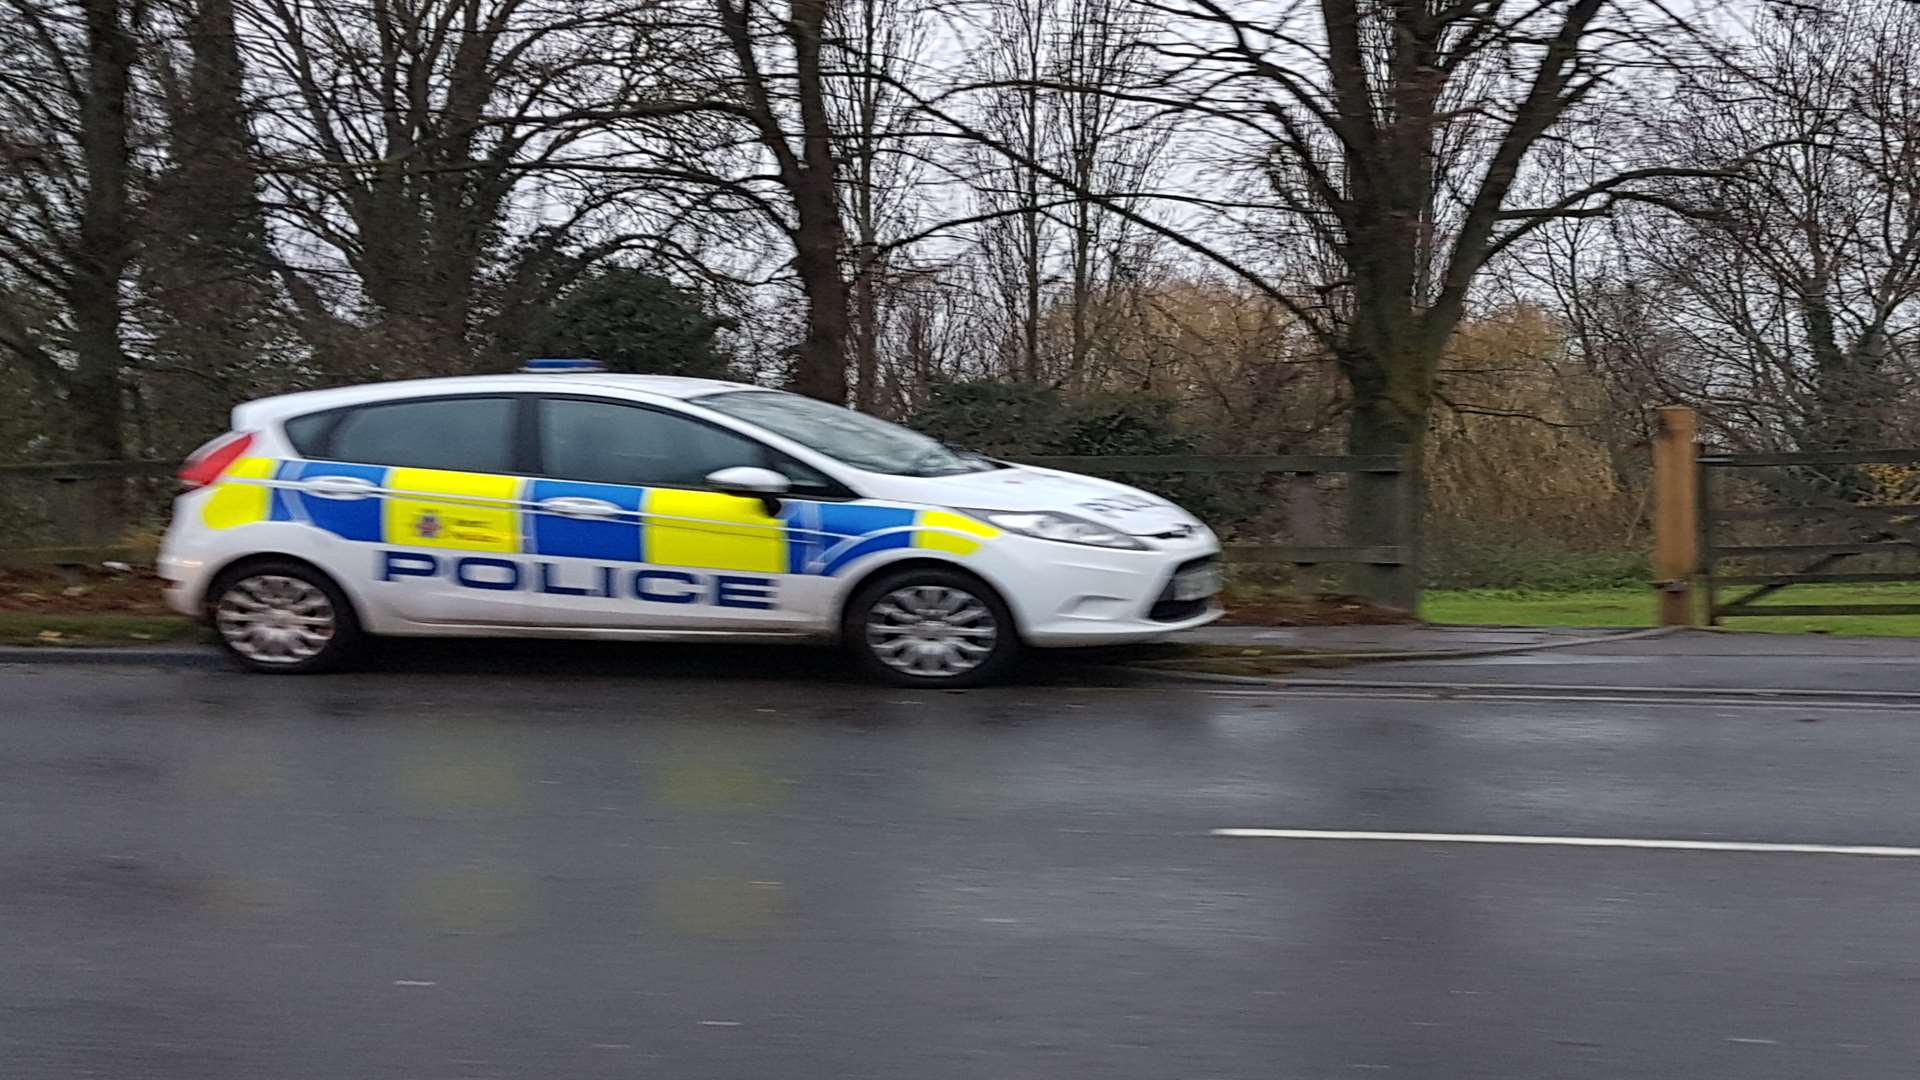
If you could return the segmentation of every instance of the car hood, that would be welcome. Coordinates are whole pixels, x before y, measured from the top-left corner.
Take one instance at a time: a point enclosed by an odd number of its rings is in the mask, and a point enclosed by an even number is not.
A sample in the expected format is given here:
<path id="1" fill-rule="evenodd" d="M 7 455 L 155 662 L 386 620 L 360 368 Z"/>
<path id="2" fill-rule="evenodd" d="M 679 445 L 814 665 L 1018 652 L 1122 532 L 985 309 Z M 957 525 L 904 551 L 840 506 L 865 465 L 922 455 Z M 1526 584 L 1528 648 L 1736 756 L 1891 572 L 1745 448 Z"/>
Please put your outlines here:
<path id="1" fill-rule="evenodd" d="M 909 478 L 885 477 L 885 482 L 871 485 L 883 497 L 969 509 L 1061 512 L 1087 518 L 1129 535 L 1142 536 L 1188 535 L 1204 527 L 1198 520 L 1170 501 L 1132 487 L 1089 476 L 1026 466 L 1011 466 L 1001 469 L 942 477 Z"/>

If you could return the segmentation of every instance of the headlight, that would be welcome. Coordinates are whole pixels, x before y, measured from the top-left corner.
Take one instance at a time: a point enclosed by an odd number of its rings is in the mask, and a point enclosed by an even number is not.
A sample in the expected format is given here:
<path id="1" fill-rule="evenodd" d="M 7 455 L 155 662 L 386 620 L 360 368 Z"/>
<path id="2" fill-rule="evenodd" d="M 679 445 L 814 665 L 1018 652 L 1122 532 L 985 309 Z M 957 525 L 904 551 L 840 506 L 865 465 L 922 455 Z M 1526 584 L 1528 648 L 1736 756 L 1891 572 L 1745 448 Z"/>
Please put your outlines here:
<path id="1" fill-rule="evenodd" d="M 969 514 L 1007 531 L 1022 535 L 1061 542 L 1117 549 L 1144 550 L 1149 546 L 1133 537 L 1096 522 L 1066 514 L 1044 511 L 1004 511 L 968 510 Z"/>

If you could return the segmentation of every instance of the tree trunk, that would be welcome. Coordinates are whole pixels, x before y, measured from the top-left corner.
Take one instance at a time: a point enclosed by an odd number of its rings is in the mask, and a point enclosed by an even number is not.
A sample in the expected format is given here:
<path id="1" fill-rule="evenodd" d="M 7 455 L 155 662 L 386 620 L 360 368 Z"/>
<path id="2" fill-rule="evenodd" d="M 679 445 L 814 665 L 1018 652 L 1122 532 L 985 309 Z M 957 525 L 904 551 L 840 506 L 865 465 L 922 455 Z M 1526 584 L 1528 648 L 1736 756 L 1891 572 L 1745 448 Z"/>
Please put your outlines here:
<path id="1" fill-rule="evenodd" d="M 878 271 L 875 245 L 869 235 L 862 238 L 854 285 L 856 405 L 860 412 L 872 414 L 877 404 L 878 348 L 878 307 L 875 277 Z M 868 224 L 863 222 L 863 233 Z"/>
<path id="2" fill-rule="evenodd" d="M 1355 564 L 1347 573 L 1348 590 L 1376 603 L 1411 612 L 1418 608 L 1424 551 L 1425 438 L 1432 402 L 1432 361 L 1420 356 L 1384 356 L 1379 349 L 1342 357 L 1342 366 L 1348 373 L 1354 393 L 1347 442 L 1350 455 L 1388 455 L 1401 458 L 1405 470 L 1399 474 L 1350 473 L 1345 542 L 1352 545 L 1399 547 L 1403 552 L 1397 564 Z"/>
<path id="3" fill-rule="evenodd" d="M 117 0 L 87 0 L 85 11 L 89 67 L 80 134 L 88 173 L 73 278 L 67 297 L 73 317 L 76 366 L 68 382 L 76 454 L 83 457 L 115 461 L 126 455 L 121 373 L 126 361 L 122 344 L 122 289 L 131 254 L 127 200 L 129 165 L 127 98 L 136 51 Z"/>
<path id="4" fill-rule="evenodd" d="M 1090 351 L 1089 310 L 1092 301 L 1093 251 L 1092 203 L 1087 199 L 1077 198 L 1074 205 L 1074 222 L 1071 313 L 1071 352 L 1068 377 L 1068 385 L 1078 385 L 1083 376 Z M 1077 178 L 1083 186 L 1092 183 L 1091 170 L 1082 168 Z"/>
<path id="5" fill-rule="evenodd" d="M 125 410 L 120 370 L 124 363 L 120 337 L 121 315 L 117 293 L 103 293 L 89 285 L 72 291 L 72 314 L 76 330 L 73 341 L 78 363 L 67 383 L 67 403 L 73 415 L 71 430 L 75 456 L 86 460 L 120 460 L 126 457 Z"/>
<path id="6" fill-rule="evenodd" d="M 847 290 L 839 257 L 837 215 L 831 227 L 815 222 L 810 229 L 803 209 L 801 227 L 796 238 L 796 267 L 808 304 L 808 331 L 798 353 L 798 363 L 791 379 L 791 388 L 800 394 L 844 406 L 848 392 L 845 347 L 850 332 Z"/>
<path id="7" fill-rule="evenodd" d="M 881 0 L 867 0 L 859 5 L 860 35 L 857 40 L 857 62 L 861 77 L 856 93 L 852 155 L 857 170 L 852 198 L 857 240 L 853 285 L 855 405 L 860 412 L 873 414 L 878 402 L 878 276 L 880 272 L 880 200 L 876 190 L 876 168 L 881 147 L 879 87 L 878 76 L 891 74 L 895 59 L 887 54 L 881 22 Z"/>
<path id="8" fill-rule="evenodd" d="M 1025 259 L 1022 304 L 1022 358 L 1024 380 L 1030 383 L 1039 383 L 1042 377 L 1039 342 L 1043 265 L 1040 175 L 1036 169 L 1023 169 L 1025 210 L 1022 216 L 1025 246 Z M 1031 162 L 1039 159 L 1041 148 L 1039 91 L 1028 87 L 1024 92 L 1026 146 L 1023 150 Z M 1036 80 L 1043 76 L 1037 53 L 1030 53 L 1030 76 Z M 1037 37 L 1031 47 L 1037 49 L 1040 41 Z"/>
<path id="9" fill-rule="evenodd" d="M 783 162 L 783 180 L 795 204 L 795 267 L 808 301 L 808 332 L 802 344 L 792 382 L 797 392 L 838 405 L 847 404 L 846 344 L 850 333 L 847 285 L 841 258 L 845 236 L 838 197 L 832 133 L 821 54 L 827 11 L 826 0 L 793 0 L 787 31 L 793 44 L 802 144 L 799 160 Z"/>

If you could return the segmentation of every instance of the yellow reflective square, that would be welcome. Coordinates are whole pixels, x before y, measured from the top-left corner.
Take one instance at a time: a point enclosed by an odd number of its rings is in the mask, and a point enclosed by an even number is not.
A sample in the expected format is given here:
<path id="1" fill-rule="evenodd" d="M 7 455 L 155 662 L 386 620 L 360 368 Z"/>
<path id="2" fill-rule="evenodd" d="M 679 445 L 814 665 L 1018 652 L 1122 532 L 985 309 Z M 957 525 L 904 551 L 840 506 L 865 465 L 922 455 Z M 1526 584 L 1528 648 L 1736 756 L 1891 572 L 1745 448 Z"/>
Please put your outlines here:
<path id="1" fill-rule="evenodd" d="M 270 512 L 271 488 L 257 481 L 272 477 L 277 463 L 274 459 L 261 457 L 244 457 L 232 462 L 202 507 L 202 519 L 207 528 L 224 529 L 267 520 Z"/>
<path id="2" fill-rule="evenodd" d="M 395 468 L 389 471 L 383 517 L 384 535 L 388 543 L 444 549 L 512 553 L 520 551 L 519 509 L 515 503 L 520 483 L 515 477 L 413 468 Z"/>
<path id="3" fill-rule="evenodd" d="M 783 523 L 767 514 L 760 500 L 713 493 L 670 489 L 648 489 L 643 503 L 644 525 L 643 557 L 646 562 L 659 565 L 779 574 L 787 571 L 786 531 Z"/>
<path id="4" fill-rule="evenodd" d="M 916 516 L 915 547 L 963 555 L 972 553 L 979 548 L 979 539 L 999 535 L 999 530 L 975 519 L 942 511 L 922 511 Z"/>

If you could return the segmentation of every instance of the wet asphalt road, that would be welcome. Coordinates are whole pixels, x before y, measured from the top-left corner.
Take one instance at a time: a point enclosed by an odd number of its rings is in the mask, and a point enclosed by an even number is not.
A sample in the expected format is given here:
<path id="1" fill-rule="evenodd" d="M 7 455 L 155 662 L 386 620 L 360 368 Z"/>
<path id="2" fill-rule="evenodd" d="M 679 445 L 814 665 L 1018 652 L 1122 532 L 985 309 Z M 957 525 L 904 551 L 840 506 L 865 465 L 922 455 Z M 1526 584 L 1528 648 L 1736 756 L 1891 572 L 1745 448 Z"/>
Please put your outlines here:
<path id="1" fill-rule="evenodd" d="M 765 1078 L 788 1080 L 1429 1077 L 1912 1078 L 1920 1061 L 1920 859 L 1218 839 L 1214 827 L 1510 833 L 1920 846 L 1920 710 L 1559 702 L 1417 701 L 1034 685 L 966 694 L 912 694 L 832 681 L 824 658 L 680 652 L 623 675 L 629 652 L 576 661 L 479 648 L 351 677 L 276 680 L 197 668 L 0 665 L 0 1078 Z"/>

